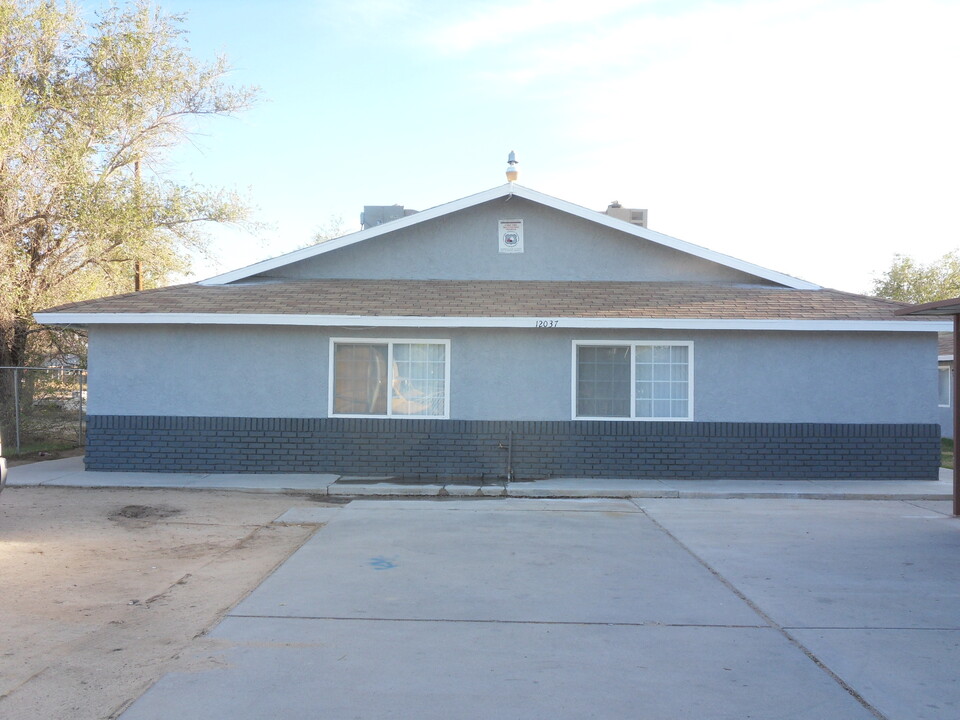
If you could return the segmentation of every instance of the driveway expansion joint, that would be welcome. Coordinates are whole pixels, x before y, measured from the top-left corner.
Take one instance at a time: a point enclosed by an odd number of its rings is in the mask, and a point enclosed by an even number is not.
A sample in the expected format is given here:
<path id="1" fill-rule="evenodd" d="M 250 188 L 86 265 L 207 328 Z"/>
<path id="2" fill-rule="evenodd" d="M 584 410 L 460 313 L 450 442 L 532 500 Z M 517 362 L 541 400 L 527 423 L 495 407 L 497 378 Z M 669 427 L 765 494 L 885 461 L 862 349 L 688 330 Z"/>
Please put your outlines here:
<path id="1" fill-rule="evenodd" d="M 799 650 L 812 662 L 825 673 L 866 710 L 879 720 L 891 720 L 858 692 L 797 638 L 762 609 L 735 585 L 651 515 L 645 512 L 650 521 L 669 538 L 687 553 L 764 620 L 770 628 L 782 635 L 788 642 Z"/>
<path id="2" fill-rule="evenodd" d="M 426 618 L 339 616 L 277 615 L 228 614 L 228 617 L 236 619 L 311 621 L 351 621 L 374 622 L 431 623 L 503 624 L 510 625 L 571 626 L 634 627 L 741 629 L 757 629 L 764 630 L 775 629 L 766 624 L 722 624 L 700 623 L 669 623 L 654 621 L 627 622 L 579 621 L 552 621 L 464 618 Z"/>

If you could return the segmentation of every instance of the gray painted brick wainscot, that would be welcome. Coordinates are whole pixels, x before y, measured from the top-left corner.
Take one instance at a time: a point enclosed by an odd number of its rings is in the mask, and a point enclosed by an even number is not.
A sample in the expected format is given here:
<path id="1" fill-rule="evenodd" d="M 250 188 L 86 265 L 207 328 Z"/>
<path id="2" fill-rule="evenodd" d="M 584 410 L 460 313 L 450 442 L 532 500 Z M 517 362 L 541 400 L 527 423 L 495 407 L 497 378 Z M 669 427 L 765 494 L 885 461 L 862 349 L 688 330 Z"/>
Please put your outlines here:
<path id="1" fill-rule="evenodd" d="M 423 479 L 506 478 L 510 442 L 513 477 L 518 480 L 559 476 L 593 478 L 892 479 L 936 480 L 940 461 L 939 428 L 934 424 L 730 423 L 718 422 L 465 421 L 453 420 L 330 419 L 120 416 L 89 416 L 86 465 L 89 470 L 220 473 L 330 473 L 344 475 L 386 475 Z"/>

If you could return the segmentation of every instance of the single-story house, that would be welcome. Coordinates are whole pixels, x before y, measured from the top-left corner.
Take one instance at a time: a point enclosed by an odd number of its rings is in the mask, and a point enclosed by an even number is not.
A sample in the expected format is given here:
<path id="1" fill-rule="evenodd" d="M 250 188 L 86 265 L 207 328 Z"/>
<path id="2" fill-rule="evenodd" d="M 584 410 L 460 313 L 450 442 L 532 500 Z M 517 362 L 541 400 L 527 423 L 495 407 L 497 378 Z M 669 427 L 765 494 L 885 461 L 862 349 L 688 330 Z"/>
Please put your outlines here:
<path id="1" fill-rule="evenodd" d="M 900 304 L 832 290 L 655 232 L 620 212 L 600 213 L 516 184 L 508 184 L 369 228 L 199 282 L 53 307 L 35 315 L 40 323 L 87 326 L 89 333 L 88 469 L 201 472 L 321 472 L 430 478 L 642 477 L 701 478 L 937 478 L 939 439 L 934 357 L 943 320 L 894 316 Z"/>

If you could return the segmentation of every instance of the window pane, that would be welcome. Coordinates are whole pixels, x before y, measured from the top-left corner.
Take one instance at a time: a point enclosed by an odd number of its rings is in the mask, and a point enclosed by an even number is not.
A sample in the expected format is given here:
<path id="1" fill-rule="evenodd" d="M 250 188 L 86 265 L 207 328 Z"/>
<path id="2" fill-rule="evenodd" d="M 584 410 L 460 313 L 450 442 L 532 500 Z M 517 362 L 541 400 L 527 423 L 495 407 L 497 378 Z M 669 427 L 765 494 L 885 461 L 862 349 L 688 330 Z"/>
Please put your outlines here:
<path id="1" fill-rule="evenodd" d="M 367 344 L 336 344 L 334 351 L 334 413 L 341 414 L 385 415 L 387 411 L 387 346 Z"/>
<path id="2" fill-rule="evenodd" d="M 654 367 L 652 363 L 648 361 L 644 362 L 637 361 L 636 366 L 636 377 L 637 381 L 652 381 L 654 378 Z"/>
<path id="3" fill-rule="evenodd" d="M 939 366 L 939 405 L 947 407 L 950 406 L 951 388 L 951 374 L 949 366 Z"/>
<path id="4" fill-rule="evenodd" d="M 416 415 L 443 416 L 445 407 L 445 346 L 441 344 L 426 343 L 410 344 L 395 343 L 393 347 L 392 413 L 398 415 Z"/>
<path id="5" fill-rule="evenodd" d="M 630 417 L 630 348 L 617 346 L 579 346 L 577 350 L 577 383 L 576 414 L 580 417 Z"/>
<path id="6" fill-rule="evenodd" d="M 663 346 L 636 346 L 635 396 L 635 415 L 639 418 L 686 418 L 689 414 L 689 366 L 688 362 L 689 354 L 687 346 L 661 345 Z"/>

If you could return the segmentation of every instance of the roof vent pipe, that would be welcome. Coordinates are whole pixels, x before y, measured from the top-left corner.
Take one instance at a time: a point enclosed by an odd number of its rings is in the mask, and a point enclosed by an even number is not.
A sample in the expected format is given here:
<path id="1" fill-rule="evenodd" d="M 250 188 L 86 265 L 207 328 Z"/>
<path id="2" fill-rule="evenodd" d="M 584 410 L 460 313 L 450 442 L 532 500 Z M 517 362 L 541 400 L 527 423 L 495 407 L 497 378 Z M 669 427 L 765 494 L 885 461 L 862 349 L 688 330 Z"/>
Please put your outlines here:
<path id="1" fill-rule="evenodd" d="M 510 151 L 508 158 L 508 167 L 505 172 L 508 182 L 512 183 L 517 180 L 519 172 L 516 166 L 518 163 L 514 151 Z"/>

